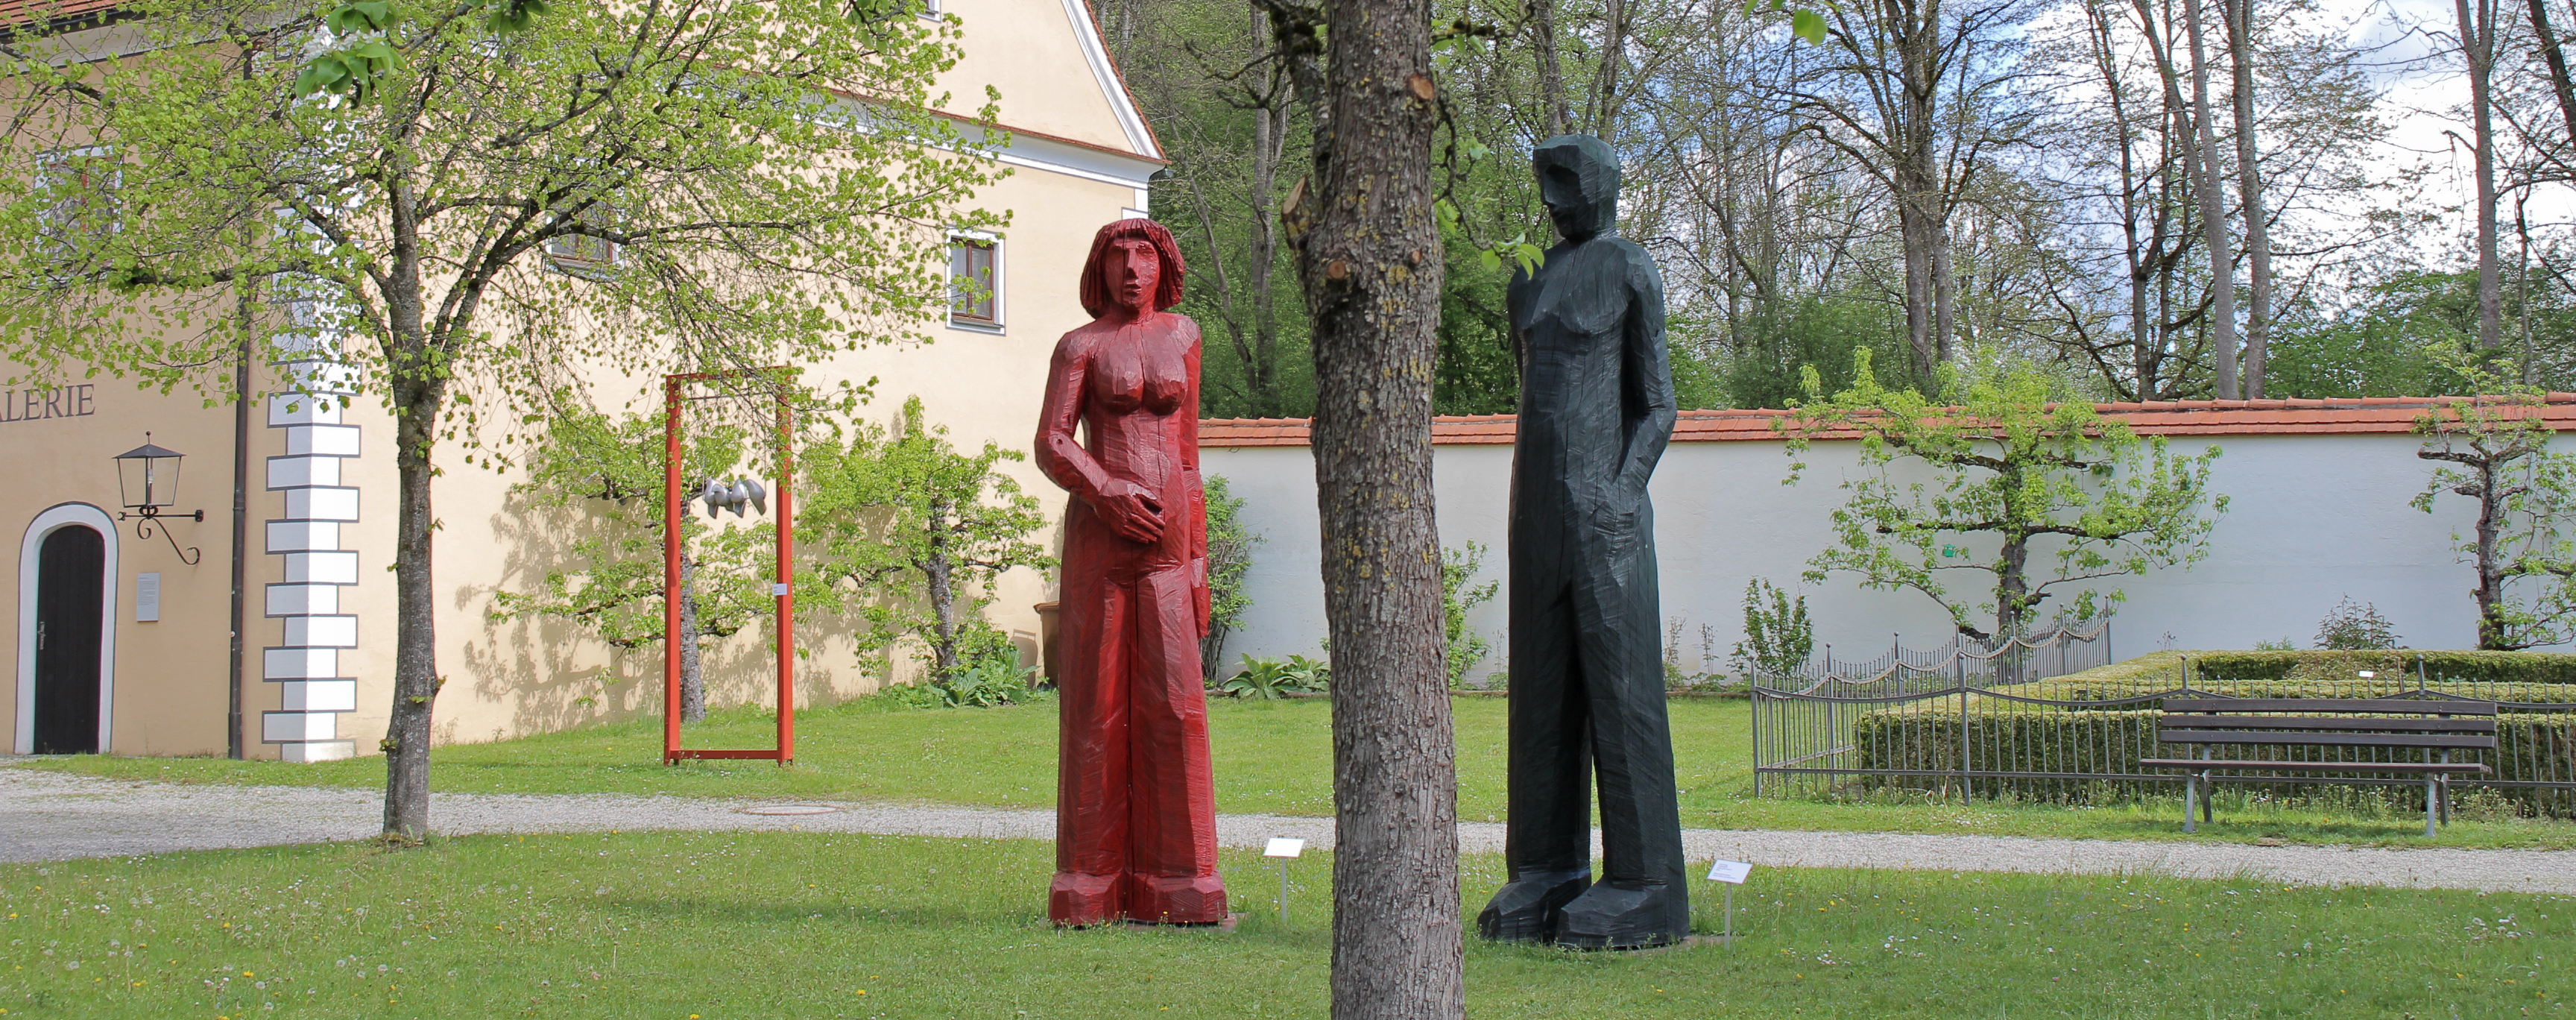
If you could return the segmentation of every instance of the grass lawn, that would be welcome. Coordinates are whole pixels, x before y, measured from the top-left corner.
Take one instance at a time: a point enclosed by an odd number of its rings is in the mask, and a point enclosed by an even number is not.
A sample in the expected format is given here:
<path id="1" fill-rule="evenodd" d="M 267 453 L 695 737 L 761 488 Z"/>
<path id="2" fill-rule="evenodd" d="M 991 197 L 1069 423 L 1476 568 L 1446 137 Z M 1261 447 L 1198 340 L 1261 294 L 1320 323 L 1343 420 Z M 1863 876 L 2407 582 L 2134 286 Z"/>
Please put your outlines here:
<path id="1" fill-rule="evenodd" d="M 499 742 L 443 746 L 433 752 L 433 787 L 444 792 L 577 793 L 608 792 L 689 796 L 916 802 L 1027 808 L 1053 807 L 1056 717 L 1053 702 L 996 709 L 908 710 L 865 699 L 798 714 L 798 762 L 789 770 L 758 761 L 659 764 L 660 730 L 654 722 L 630 722 Z M 2460 815 L 2432 842 L 2423 837 L 2420 813 L 2325 811 L 2243 803 L 2222 792 L 2217 823 L 2190 837 L 2180 832 L 2180 794 L 2135 804 L 2080 809 L 2020 804 L 1835 804 L 1750 796 L 1749 703 L 1715 699 L 1675 699 L 1671 714 L 1686 827 L 1949 833 L 2124 839 L 2576 848 L 2576 823 Z M 1266 702 L 1218 699 L 1209 706 L 1219 811 L 1320 816 L 1331 814 L 1329 704 L 1321 699 Z M 137 780 L 382 787 L 384 766 L 378 757 L 323 764 L 78 756 L 22 765 Z M 1462 820 L 1501 820 L 1505 812 L 1505 703 L 1500 697 L 1455 698 Z M 728 710 L 686 731 L 695 747 L 768 747 L 773 724 L 764 713 Z"/>
<path id="2" fill-rule="evenodd" d="M 1326 1011 L 1330 855 L 1299 860 L 1287 927 L 1270 912 L 1274 871 L 1247 852 L 1223 862 L 1246 919 L 1239 931 L 1053 930 L 1041 916 L 1052 849 L 1042 842 L 737 833 L 471 837 L 404 852 L 341 844 L 0 867 L 0 1012 L 26 1018 L 467 1017 L 500 1016 L 651 1018 L 1322 1016 Z M 1480 1017 L 1942 1016 L 2009 1017 L 2422 1017 L 2567 1016 L 2576 976 L 2576 898 L 2381 889 L 2289 889 L 2246 882 L 1783 869 L 1757 871 L 1738 898 L 1738 943 L 1645 954 L 1582 954 L 1472 942 L 1468 951 L 1469 1014 Z M 1465 860 L 1464 903 L 1478 906 L 1501 879 L 1499 858 Z M 1701 896 L 1700 926 L 1715 927 L 1717 896 Z"/>

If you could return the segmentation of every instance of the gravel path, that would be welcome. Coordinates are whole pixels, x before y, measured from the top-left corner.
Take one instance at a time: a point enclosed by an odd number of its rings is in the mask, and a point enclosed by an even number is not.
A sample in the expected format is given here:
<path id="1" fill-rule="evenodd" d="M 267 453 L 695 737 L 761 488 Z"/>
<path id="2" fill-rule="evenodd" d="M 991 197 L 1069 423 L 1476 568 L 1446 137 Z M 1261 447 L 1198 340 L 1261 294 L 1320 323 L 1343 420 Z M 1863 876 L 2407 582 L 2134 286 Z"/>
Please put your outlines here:
<path id="1" fill-rule="evenodd" d="M 2299 884 L 2368 885 L 2576 894 L 2576 851 L 2409 849 L 2134 842 L 1981 836 L 1689 829 L 1684 838 L 1692 860 L 1735 859 L 1765 865 L 2043 873 L 2152 873 L 2205 878 L 2239 876 Z M 380 829 L 381 798 L 372 791 L 327 788 L 203 786 L 125 782 L 0 766 L 0 863 L 370 838 Z M 793 831 L 1022 839 L 1053 838 L 1052 812 L 842 803 L 795 805 L 772 802 L 619 795 L 436 794 L 431 812 L 437 831 L 449 835 L 624 830 Z M 1223 814 L 1218 837 L 1226 846 L 1256 847 L 1272 836 L 1301 836 L 1319 850 L 1333 843 L 1330 819 Z M 1499 853 L 1505 829 L 1497 823 L 1461 824 L 1461 850 Z"/>

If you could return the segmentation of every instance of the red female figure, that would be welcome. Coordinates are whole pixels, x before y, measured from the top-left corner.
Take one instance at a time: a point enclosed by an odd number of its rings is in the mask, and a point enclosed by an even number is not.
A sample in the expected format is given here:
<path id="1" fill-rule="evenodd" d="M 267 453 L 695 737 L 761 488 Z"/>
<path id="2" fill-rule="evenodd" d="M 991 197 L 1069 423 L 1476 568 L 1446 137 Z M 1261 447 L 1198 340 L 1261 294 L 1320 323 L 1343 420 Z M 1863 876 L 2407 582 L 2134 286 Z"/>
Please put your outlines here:
<path id="1" fill-rule="evenodd" d="M 1168 230 L 1148 220 L 1128 218 L 1100 229 L 1084 269 L 1080 297 L 1094 321 L 1063 336 L 1053 356 L 1036 446 L 1037 465 L 1073 496 L 1066 520 L 1061 592 L 1058 866 L 1048 897 L 1051 918 L 1060 925 L 1089 925 L 1116 918 L 1159 923 L 1216 923 L 1226 919 L 1226 897 L 1216 867 L 1213 792 L 1199 644 L 1208 627 L 1205 510 L 1198 454 L 1200 331 L 1191 319 L 1165 311 L 1181 297 L 1184 266 Z"/>

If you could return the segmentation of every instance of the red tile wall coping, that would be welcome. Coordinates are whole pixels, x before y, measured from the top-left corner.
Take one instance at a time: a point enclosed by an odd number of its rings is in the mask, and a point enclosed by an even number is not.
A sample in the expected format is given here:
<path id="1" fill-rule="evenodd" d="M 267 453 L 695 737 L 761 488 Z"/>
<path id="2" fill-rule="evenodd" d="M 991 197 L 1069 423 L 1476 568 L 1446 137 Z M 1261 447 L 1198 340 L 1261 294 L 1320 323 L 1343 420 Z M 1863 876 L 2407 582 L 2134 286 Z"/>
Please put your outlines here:
<path id="1" fill-rule="evenodd" d="M 2456 398 L 2387 397 L 2383 398 L 2097 403 L 2101 415 L 2126 420 L 2136 434 L 2175 436 L 2224 435 L 2397 434 L 2411 432 L 2419 415 Z M 1680 442 L 1776 441 L 1791 411 L 1769 409 L 1680 411 L 1673 440 Z M 1210 449 L 1309 445 L 1308 419 L 1204 419 L 1200 426 L 1201 445 Z M 1510 445 L 1516 432 L 1514 415 L 1438 416 L 1432 425 L 1435 445 Z M 2576 393 L 2550 393 L 2538 413 L 2558 431 L 2576 431 Z M 1854 438 L 1850 431 L 1822 433 L 1819 438 Z"/>
<path id="2" fill-rule="evenodd" d="M 15 29 L 28 23 L 61 24 L 110 11 L 119 6 L 119 0 L 0 0 L 0 31 Z"/>

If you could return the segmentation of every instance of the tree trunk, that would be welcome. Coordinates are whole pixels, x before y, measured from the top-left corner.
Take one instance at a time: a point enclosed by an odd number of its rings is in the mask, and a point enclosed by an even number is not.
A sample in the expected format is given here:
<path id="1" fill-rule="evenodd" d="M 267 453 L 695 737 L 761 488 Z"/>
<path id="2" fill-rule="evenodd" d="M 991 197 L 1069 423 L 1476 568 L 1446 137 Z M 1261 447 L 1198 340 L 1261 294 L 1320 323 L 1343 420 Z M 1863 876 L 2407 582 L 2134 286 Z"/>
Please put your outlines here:
<path id="1" fill-rule="evenodd" d="M 2268 224 L 2259 158 L 2258 117 L 2255 104 L 2254 55 L 2251 22 L 2252 0 L 2220 0 L 2228 19 L 2239 186 L 2248 260 L 2250 305 L 2247 316 L 2242 378 L 2245 399 L 2263 399 L 2268 359 L 2268 336 L 2271 323 L 2272 281 Z"/>
<path id="2" fill-rule="evenodd" d="M 2478 518 L 2475 525 L 2478 586 L 2474 593 L 2479 610 L 2479 648 L 2483 650 L 2516 650 L 2507 640 L 2503 617 L 2504 607 L 2505 564 L 2500 561 L 2499 538 L 2507 511 L 2507 497 L 2502 491 L 2501 467 L 2496 456 L 2488 454 L 2475 464 L 2480 481 Z"/>
<path id="3" fill-rule="evenodd" d="M 433 704 L 441 683 L 435 665 L 435 592 L 432 580 L 432 452 L 445 386 L 438 378 L 421 378 L 435 372 L 418 353 L 392 367 L 399 488 L 395 559 L 397 625 L 393 703 L 383 748 L 388 762 L 382 832 L 387 839 L 416 843 L 427 836 L 429 807 L 429 757 Z M 397 321 L 409 311 L 416 337 L 417 301 L 405 310 L 400 299 L 388 303 Z"/>
<path id="4" fill-rule="evenodd" d="M 931 553 L 916 565 L 924 574 L 928 599 L 932 613 L 933 637 L 931 642 L 935 675 L 942 684 L 955 681 L 958 667 L 958 620 L 951 562 L 945 553 L 941 534 L 934 525 Z M 942 519 L 934 505 L 934 520 Z"/>
<path id="5" fill-rule="evenodd" d="M 1931 236 L 1933 303 L 1934 352 L 1937 363 L 1948 363 L 1952 358 L 1957 327 L 1956 318 L 1956 284 L 1952 252 L 1946 219 L 1946 209 L 1928 222 Z"/>
<path id="6" fill-rule="evenodd" d="M 1555 0 L 1532 0 L 1530 18 L 1533 45 L 1537 58 L 1541 105 L 1545 119 L 1544 137 L 1553 137 L 1567 133 L 1571 117 L 1557 48 Z"/>
<path id="7" fill-rule="evenodd" d="M 2541 52 L 2549 74 L 2551 87 L 2567 132 L 2566 141 L 2571 150 L 2576 150 L 2576 83 L 2571 83 L 2570 69 L 2548 14 L 2547 0 L 2527 0 L 2527 7 L 2537 49 Z"/>
<path id="8" fill-rule="evenodd" d="M 1605 44 L 1595 78 L 1595 86 L 1587 104 L 1586 119 L 1590 133 L 1607 141 L 1615 140 L 1619 75 L 1622 68 L 1629 21 L 1625 0 L 1607 0 L 1605 19 Z"/>
<path id="9" fill-rule="evenodd" d="M 1273 275 L 1280 251 L 1273 201 L 1277 193 L 1278 171 L 1289 126 L 1289 105 L 1285 98 L 1273 95 L 1270 102 L 1253 109 L 1255 132 L 1253 160 L 1252 247 L 1247 265 L 1249 290 L 1253 305 L 1253 359 L 1247 362 L 1247 374 L 1255 400 L 1263 416 L 1283 416 L 1288 412 L 1280 395 L 1278 325 Z M 1266 16 L 1256 8 L 1254 15 L 1256 30 L 1265 41 L 1270 33 Z"/>
<path id="10" fill-rule="evenodd" d="M 1899 196 L 1900 238 L 1904 249 L 1905 309 L 1907 337 L 1915 374 L 1928 378 L 1940 360 L 1933 324 L 1933 282 L 1931 226 L 1926 215 L 1916 207 L 1916 201 L 1922 197 L 1919 191 Z"/>
<path id="11" fill-rule="evenodd" d="M 1436 92 L 1430 49 L 1431 0 L 1329 0 L 1324 4 L 1327 69 L 1315 112 L 1314 189 L 1284 210 L 1311 314 L 1318 401 L 1313 430 L 1324 587 L 1331 649 L 1337 835 L 1332 1000 L 1336 1019 L 1432 1020 L 1463 1016 L 1462 914 L 1456 863 L 1454 744 L 1443 661 L 1439 546 L 1432 513 L 1431 402 L 1444 259 L 1432 214 L 1431 158 Z"/>
<path id="12" fill-rule="evenodd" d="M 2490 81 L 2495 52 L 2495 12 L 2492 0 L 2455 0 L 2460 36 L 2470 87 L 2475 151 L 2478 337 L 2480 350 L 2494 350 L 2501 341 L 2501 298 L 2497 232 L 2497 200 Z"/>
<path id="13" fill-rule="evenodd" d="M 681 712 L 684 723 L 702 722 L 706 713 L 706 700 L 702 666 L 703 650 L 699 641 L 702 631 L 695 581 L 700 566 L 695 557 L 681 556 L 680 619 L 677 636 L 681 665 Z"/>
<path id="14" fill-rule="evenodd" d="M 2210 264 L 2211 334 L 2216 346 L 2217 398 L 2224 400 L 2241 399 L 2238 372 L 2238 341 L 2236 332 L 2234 270 L 2216 157 L 2217 145 L 2208 93 L 2208 71 L 2200 0 L 2187 0 L 2185 19 L 2190 48 L 2196 154 L 2195 185 Z"/>

